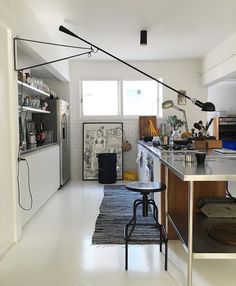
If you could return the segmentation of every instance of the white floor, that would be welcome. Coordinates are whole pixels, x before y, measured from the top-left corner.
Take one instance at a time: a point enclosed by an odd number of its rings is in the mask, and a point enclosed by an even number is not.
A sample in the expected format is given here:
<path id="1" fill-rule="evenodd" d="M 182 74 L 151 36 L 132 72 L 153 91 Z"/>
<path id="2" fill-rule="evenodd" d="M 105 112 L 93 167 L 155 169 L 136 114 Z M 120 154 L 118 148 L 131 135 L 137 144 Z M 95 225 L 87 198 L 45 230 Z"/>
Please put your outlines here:
<path id="1" fill-rule="evenodd" d="M 91 239 L 94 229 L 95 222 L 103 195 L 103 185 L 94 182 L 70 181 L 64 188 L 57 192 L 47 204 L 31 221 L 25 228 L 20 242 L 13 246 L 0 261 L 0 286 L 109 286 L 133 286 L 148 285 L 169 286 L 186 285 L 186 255 L 180 243 L 176 241 L 169 241 L 169 254 L 168 271 L 164 272 L 164 255 L 159 253 L 158 246 L 130 246 L 130 258 L 129 271 L 124 271 L 124 246 L 91 246 Z M 193 286 L 206 286 L 210 285 L 219 286 L 236 286 L 236 261 L 230 260 L 194 260 Z"/>

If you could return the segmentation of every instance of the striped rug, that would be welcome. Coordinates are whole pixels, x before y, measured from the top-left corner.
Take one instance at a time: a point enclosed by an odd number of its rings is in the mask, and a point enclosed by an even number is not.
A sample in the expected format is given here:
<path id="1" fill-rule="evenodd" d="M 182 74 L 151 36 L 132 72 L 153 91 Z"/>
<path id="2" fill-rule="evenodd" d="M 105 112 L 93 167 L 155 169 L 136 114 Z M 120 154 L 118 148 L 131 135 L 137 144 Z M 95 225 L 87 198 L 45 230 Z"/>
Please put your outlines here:
<path id="1" fill-rule="evenodd" d="M 104 188 L 104 196 L 102 202 L 100 206 L 100 212 L 97 218 L 95 226 L 95 230 L 92 237 L 92 244 L 124 244 L 124 240 L 123 236 L 124 230 L 124 225 L 128 223 L 132 216 L 133 206 L 134 200 L 138 198 L 142 198 L 141 194 L 133 192 L 127 190 L 124 185 L 105 185 Z M 133 234 L 132 238 L 143 238 L 154 239 L 158 240 L 159 234 L 156 229 L 156 228 L 148 226 L 137 226 Z M 154 219 L 152 217 L 151 208 L 149 212 L 149 217 L 146 218 L 142 217 L 142 208 L 140 205 L 138 208 L 138 222 L 154 223 Z M 155 242 L 147 242 L 135 242 L 135 244 L 149 244 Z"/>

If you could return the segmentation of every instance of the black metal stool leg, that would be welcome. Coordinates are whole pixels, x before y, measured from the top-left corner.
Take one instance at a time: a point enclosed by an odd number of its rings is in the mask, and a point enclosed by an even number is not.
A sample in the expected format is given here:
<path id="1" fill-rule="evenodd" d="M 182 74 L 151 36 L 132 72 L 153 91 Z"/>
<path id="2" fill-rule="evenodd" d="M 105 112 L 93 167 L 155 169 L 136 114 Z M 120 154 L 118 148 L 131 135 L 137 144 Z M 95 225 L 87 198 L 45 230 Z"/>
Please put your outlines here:
<path id="1" fill-rule="evenodd" d="M 162 228 L 160 227 L 158 227 L 159 231 L 160 239 L 160 252 L 162 252 L 162 240 L 163 242 Z"/>
<path id="2" fill-rule="evenodd" d="M 128 225 L 127 223 L 124 227 L 124 231 L 125 247 L 125 270 L 128 270 L 128 239 L 127 241 L 128 237 Z M 131 220 L 130 223 L 132 220 L 131 218 Z"/>
<path id="3" fill-rule="evenodd" d="M 149 199 L 148 202 L 149 204 L 153 206 L 153 217 L 158 223 L 158 209 L 154 200 L 153 199 Z"/>
<path id="4" fill-rule="evenodd" d="M 126 239 L 125 246 L 125 269 L 127 272 L 128 268 L 128 242 Z"/>
<path id="5" fill-rule="evenodd" d="M 143 194 L 143 217 L 148 217 L 148 194 Z"/>
<path id="6" fill-rule="evenodd" d="M 165 271 L 167 271 L 167 266 L 168 252 L 168 247 L 167 243 L 168 243 L 166 240 L 165 245 Z"/>

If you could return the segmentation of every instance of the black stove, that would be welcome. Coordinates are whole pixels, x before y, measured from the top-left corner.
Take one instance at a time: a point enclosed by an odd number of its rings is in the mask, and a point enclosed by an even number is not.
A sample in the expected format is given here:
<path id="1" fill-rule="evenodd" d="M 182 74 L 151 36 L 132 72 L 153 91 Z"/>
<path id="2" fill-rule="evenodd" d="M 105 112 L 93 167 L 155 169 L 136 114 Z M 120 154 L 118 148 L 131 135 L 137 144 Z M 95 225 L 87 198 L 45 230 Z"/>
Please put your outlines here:
<path id="1" fill-rule="evenodd" d="M 161 150 L 194 150 L 194 146 L 190 143 L 189 143 L 185 145 L 175 144 L 171 147 L 169 144 L 162 144 L 158 146 L 154 146 L 153 144 L 153 146 Z"/>

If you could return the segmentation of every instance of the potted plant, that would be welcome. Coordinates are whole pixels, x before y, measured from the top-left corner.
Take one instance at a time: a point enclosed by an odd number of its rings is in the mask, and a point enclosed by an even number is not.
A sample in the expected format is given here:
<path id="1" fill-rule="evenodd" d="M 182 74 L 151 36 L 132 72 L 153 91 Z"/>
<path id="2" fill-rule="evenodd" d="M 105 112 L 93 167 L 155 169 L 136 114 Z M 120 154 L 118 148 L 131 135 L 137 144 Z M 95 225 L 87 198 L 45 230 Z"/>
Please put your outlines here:
<path id="1" fill-rule="evenodd" d="M 172 127 L 173 127 L 173 130 L 171 136 L 172 134 L 173 140 L 174 140 L 179 138 L 180 136 L 178 129 L 184 125 L 184 122 L 182 120 L 178 119 L 176 115 L 172 115 L 174 116 L 168 116 L 167 121 L 168 124 Z"/>

